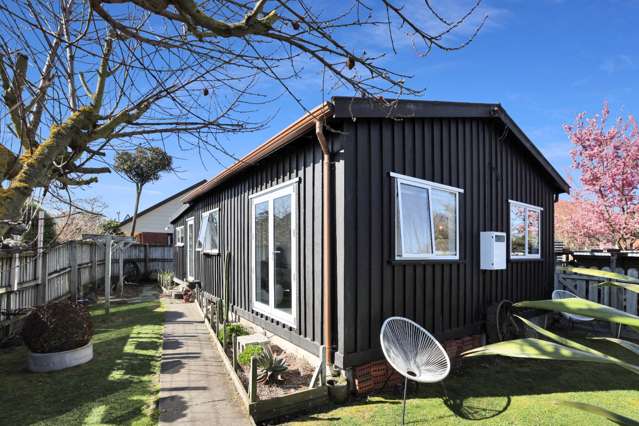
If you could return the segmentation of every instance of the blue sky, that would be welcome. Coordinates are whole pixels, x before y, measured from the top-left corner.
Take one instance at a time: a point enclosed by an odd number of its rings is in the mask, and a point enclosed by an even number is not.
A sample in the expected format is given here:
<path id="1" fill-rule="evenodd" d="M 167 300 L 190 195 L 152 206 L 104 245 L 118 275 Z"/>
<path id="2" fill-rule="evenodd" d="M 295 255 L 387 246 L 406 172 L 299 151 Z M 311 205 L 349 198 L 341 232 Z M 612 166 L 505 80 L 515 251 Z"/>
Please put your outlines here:
<path id="1" fill-rule="evenodd" d="M 604 100 L 609 102 L 613 115 L 639 113 L 639 55 L 636 50 L 639 39 L 639 1 L 515 0 L 485 1 L 475 20 L 488 13 L 488 23 L 471 45 L 461 51 L 446 53 L 436 52 L 425 58 L 418 57 L 410 46 L 403 46 L 400 55 L 391 59 L 393 69 L 414 75 L 410 85 L 426 89 L 423 99 L 480 102 L 500 102 L 563 176 L 570 175 L 570 145 L 562 129 L 562 125 L 573 121 L 576 114 L 583 111 L 593 114 L 599 111 Z M 221 170 L 221 166 L 211 158 L 200 158 L 196 152 L 186 152 L 168 143 L 169 150 L 181 172 L 177 175 L 168 174 L 144 188 L 140 208 L 145 208 L 202 179 L 209 179 Z M 275 115 L 268 128 L 261 132 L 230 137 L 225 142 L 226 148 L 240 157 L 301 115 L 303 111 L 285 95 L 266 107 L 265 114 Z M 100 182 L 76 195 L 80 197 L 100 196 L 108 205 L 106 215 L 116 218 L 131 214 L 134 200 L 134 186 L 115 175 L 101 177 Z M 295 83 L 294 87 L 309 108 L 322 101 L 316 73 L 309 71 L 306 79 Z M 464 0 L 434 2 L 449 19 L 470 3 Z M 471 31 L 472 22 L 457 36 L 462 37 Z M 353 41 L 370 35 L 365 33 L 355 32 Z M 234 161 L 229 158 L 224 161 L 229 165 Z M 352 94 L 344 91 L 330 94 Z M 273 84 L 272 91 L 281 90 Z"/>

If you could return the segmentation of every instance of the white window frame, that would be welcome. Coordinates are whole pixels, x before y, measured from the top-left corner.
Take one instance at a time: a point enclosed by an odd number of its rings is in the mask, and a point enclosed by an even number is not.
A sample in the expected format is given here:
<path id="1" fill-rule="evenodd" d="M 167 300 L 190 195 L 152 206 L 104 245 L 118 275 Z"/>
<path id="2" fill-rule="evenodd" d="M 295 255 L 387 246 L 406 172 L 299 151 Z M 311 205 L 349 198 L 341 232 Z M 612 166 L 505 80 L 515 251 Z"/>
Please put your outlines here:
<path id="1" fill-rule="evenodd" d="M 220 230 L 219 221 L 219 207 L 204 212 L 201 214 L 200 223 L 200 229 L 205 222 L 205 219 L 208 220 L 208 215 L 215 212 L 218 212 L 218 220 L 217 224 L 218 232 L 218 248 L 213 250 L 203 250 L 203 248 L 198 246 L 199 241 L 196 241 L 196 250 L 202 254 L 217 255 L 220 253 L 220 243 L 221 245 L 220 237 L 219 228 Z M 199 237 L 199 231 L 198 233 L 198 239 Z"/>
<path id="2" fill-rule="evenodd" d="M 184 226 L 178 226 L 177 228 L 176 226 L 175 241 L 175 246 L 178 247 L 183 247 L 184 245 Z"/>
<path id="3" fill-rule="evenodd" d="M 509 256 L 511 260 L 540 259 L 542 258 L 542 216 L 543 209 L 542 207 L 513 200 L 509 200 L 509 206 L 508 212 L 509 216 Z M 524 255 L 513 255 L 512 250 L 512 240 L 513 236 L 512 227 L 512 207 L 514 206 L 524 208 L 525 226 Z M 538 238 L 539 250 L 539 254 L 528 254 L 528 213 L 530 210 L 539 212 L 539 234 Z"/>
<path id="4" fill-rule="evenodd" d="M 250 196 L 251 222 L 251 296 L 253 309 L 293 328 L 297 328 L 297 294 L 298 290 L 297 271 L 297 188 L 295 184 L 299 181 L 298 177 Z M 274 240 L 273 229 L 274 224 L 272 212 L 273 200 L 284 195 L 291 195 L 291 275 L 291 315 L 278 310 L 274 307 L 275 297 L 275 277 L 273 245 Z M 255 251 L 255 204 L 267 201 L 269 206 L 268 224 L 269 234 L 269 305 L 257 301 L 256 294 Z"/>
<path id="5" fill-rule="evenodd" d="M 191 271 L 190 268 L 190 260 L 191 252 L 188 247 L 188 239 L 193 237 L 193 269 L 195 269 L 195 252 L 196 254 L 195 247 L 196 242 L 195 233 L 195 222 L 194 217 L 186 218 L 186 237 L 185 241 L 186 251 L 186 264 L 187 280 L 195 280 L 195 270 Z M 190 236 L 188 231 L 189 227 L 189 223 L 192 223 L 193 234 L 194 235 Z"/>
<path id="6" fill-rule="evenodd" d="M 398 216 L 394 219 L 400 221 L 399 226 L 400 232 L 403 232 L 402 198 L 400 188 L 400 184 L 405 184 L 426 189 L 428 192 L 428 197 L 430 218 L 431 242 L 433 253 L 429 255 L 405 253 L 404 247 L 405 238 L 401 234 L 401 247 L 395 247 L 395 260 L 460 260 L 460 249 L 459 202 L 460 204 L 459 194 L 465 193 L 463 189 L 400 174 L 391 171 L 390 176 L 394 179 L 397 208 Z M 431 189 L 440 190 L 455 194 L 456 212 L 456 255 L 436 255 L 435 236 L 433 220 L 432 199 Z M 394 223 L 394 229 L 396 230 L 396 224 Z"/>

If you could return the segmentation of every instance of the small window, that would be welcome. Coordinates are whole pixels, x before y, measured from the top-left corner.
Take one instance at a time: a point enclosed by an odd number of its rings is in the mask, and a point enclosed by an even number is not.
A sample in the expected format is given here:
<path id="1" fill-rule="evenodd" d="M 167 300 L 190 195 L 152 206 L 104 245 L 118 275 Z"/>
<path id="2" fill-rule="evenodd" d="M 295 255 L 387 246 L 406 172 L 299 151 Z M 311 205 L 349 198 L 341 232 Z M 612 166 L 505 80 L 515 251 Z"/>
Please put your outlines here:
<path id="1" fill-rule="evenodd" d="M 183 246 L 184 246 L 184 226 L 180 226 L 176 228 L 176 236 L 175 238 L 176 242 L 176 246 L 180 247 Z"/>
<path id="2" fill-rule="evenodd" d="M 219 254 L 219 209 L 215 209 L 210 211 L 209 211 L 202 214 L 196 249 L 203 252 L 205 254 Z"/>
<path id="3" fill-rule="evenodd" d="M 540 241 L 541 229 L 541 213 L 543 209 L 540 207 L 514 201 L 510 200 L 510 257 L 516 259 L 523 259 L 530 258 L 535 259 L 541 257 Z"/>
<path id="4" fill-rule="evenodd" d="M 424 259 L 459 259 L 459 194 L 464 193 L 462 189 L 452 187 L 407 176 L 391 173 L 395 179 L 396 199 L 395 239 L 396 251 L 396 259 L 401 260 Z"/>

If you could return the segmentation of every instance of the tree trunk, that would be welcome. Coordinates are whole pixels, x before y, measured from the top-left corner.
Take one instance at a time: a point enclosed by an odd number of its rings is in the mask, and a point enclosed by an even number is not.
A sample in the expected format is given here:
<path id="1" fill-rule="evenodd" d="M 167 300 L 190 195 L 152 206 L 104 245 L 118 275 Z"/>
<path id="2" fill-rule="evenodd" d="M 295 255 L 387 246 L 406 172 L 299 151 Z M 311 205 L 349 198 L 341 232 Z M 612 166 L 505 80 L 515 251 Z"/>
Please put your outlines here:
<path id="1" fill-rule="evenodd" d="M 136 184 L 136 195 L 135 206 L 133 215 L 132 226 L 130 234 L 131 237 L 134 237 L 135 233 L 137 219 L 139 204 L 140 198 L 141 196 L 142 186 L 138 184 Z"/>
<path id="2" fill-rule="evenodd" d="M 68 146 L 74 141 L 82 141 L 84 137 L 84 131 L 90 128 L 95 122 L 95 116 L 92 108 L 83 108 L 70 116 L 65 122 L 58 126 L 53 126 L 50 131 L 50 136 L 35 149 L 32 154 L 23 154 L 20 159 L 22 166 L 18 174 L 12 179 L 8 188 L 4 189 L 0 188 L 0 238 L 5 237 L 10 227 L 7 221 L 19 221 L 21 209 L 36 187 L 47 187 L 52 179 L 54 172 L 54 161 L 59 157 L 64 154 Z"/>

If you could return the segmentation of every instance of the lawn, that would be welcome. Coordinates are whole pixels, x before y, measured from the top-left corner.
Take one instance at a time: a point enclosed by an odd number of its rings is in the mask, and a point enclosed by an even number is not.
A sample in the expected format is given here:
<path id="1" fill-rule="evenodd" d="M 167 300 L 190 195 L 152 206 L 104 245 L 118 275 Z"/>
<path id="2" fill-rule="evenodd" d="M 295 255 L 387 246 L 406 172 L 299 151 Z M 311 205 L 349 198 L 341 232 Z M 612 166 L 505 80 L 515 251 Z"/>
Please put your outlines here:
<path id="1" fill-rule="evenodd" d="M 560 401 L 579 402 L 597 406 L 639 422 L 639 377 L 621 368 L 596 364 L 486 357 L 465 360 L 460 372 L 450 375 L 443 384 L 421 385 L 420 389 L 409 394 L 406 424 L 454 425 L 468 423 L 494 425 L 609 425 L 614 424 L 602 417 L 568 406 L 558 405 Z M 366 425 L 399 424 L 401 420 L 401 389 L 391 389 L 341 407 L 331 406 L 321 412 L 310 414 L 293 422 L 305 425 L 320 424 Z M 592 346 L 606 353 L 637 362 L 637 357 L 611 344 L 600 343 Z"/>
<path id="2" fill-rule="evenodd" d="M 158 416 L 155 406 L 158 396 L 158 382 L 162 341 L 163 319 L 162 308 L 159 301 L 112 306 L 111 315 L 107 317 L 100 305 L 91 309 L 95 327 L 94 346 L 94 359 L 87 364 L 62 371 L 43 374 L 30 373 L 25 368 L 27 350 L 23 347 L 0 351 L 0 424 L 25 425 L 128 424 L 142 425 L 157 424 Z"/>

